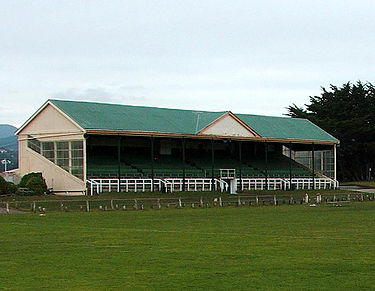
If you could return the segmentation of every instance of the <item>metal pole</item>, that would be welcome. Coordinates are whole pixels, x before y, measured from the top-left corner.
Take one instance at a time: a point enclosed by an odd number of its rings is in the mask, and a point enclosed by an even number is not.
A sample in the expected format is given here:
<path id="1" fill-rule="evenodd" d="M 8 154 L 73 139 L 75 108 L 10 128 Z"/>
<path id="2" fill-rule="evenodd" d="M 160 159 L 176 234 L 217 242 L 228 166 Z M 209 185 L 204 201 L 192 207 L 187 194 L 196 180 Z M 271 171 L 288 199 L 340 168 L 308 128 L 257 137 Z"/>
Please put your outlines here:
<path id="1" fill-rule="evenodd" d="M 154 189 L 154 138 L 155 137 L 151 136 L 151 172 L 152 184 L 152 188 L 151 190 L 153 193 Z"/>
<path id="2" fill-rule="evenodd" d="M 183 176 L 182 191 L 185 191 L 185 170 L 186 164 L 185 166 L 186 161 L 185 152 L 185 138 L 182 138 L 182 152 L 183 168 Z"/>
<path id="3" fill-rule="evenodd" d="M 212 173 L 211 187 L 211 191 L 214 191 L 214 141 L 212 138 L 211 143 L 211 157 L 212 167 L 212 171 L 211 175 Z"/>
<path id="4" fill-rule="evenodd" d="M 269 143 L 265 142 L 265 189 L 268 190 L 268 144 Z"/>
<path id="5" fill-rule="evenodd" d="M 312 184 L 314 191 L 315 189 L 315 153 L 314 144 L 312 144 L 312 178 L 313 186 Z"/>
<path id="6" fill-rule="evenodd" d="M 289 174 L 290 186 L 290 190 L 292 190 L 292 144 L 290 141 L 289 146 L 289 160 L 290 158 L 289 163 Z"/>
<path id="7" fill-rule="evenodd" d="M 117 146 L 117 150 L 118 166 L 118 178 L 120 182 L 121 176 L 121 136 L 118 136 Z"/>
<path id="8" fill-rule="evenodd" d="M 333 147 L 334 155 L 334 188 L 338 187 L 337 186 L 337 167 L 336 163 L 337 159 L 337 147 L 336 143 Z"/>
<path id="9" fill-rule="evenodd" d="M 241 191 L 243 189 L 242 186 L 242 144 L 240 140 L 239 143 L 239 173 L 240 183 L 240 187 Z"/>

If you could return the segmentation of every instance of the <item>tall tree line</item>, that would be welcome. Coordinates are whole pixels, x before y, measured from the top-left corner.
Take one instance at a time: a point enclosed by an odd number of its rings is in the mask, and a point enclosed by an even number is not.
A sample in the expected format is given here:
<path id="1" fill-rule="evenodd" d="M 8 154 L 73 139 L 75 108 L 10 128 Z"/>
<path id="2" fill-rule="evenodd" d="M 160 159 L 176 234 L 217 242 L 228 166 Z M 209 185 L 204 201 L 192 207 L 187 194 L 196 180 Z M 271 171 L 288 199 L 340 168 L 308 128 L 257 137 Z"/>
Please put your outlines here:
<path id="1" fill-rule="evenodd" d="M 375 173 L 375 86 L 368 82 L 363 83 L 359 81 L 355 84 L 348 82 L 339 87 L 331 85 L 329 89 L 323 88 L 320 96 L 310 96 L 310 103 L 305 105 L 305 109 L 294 104 L 286 108 L 289 116 L 297 118 L 307 118 L 340 140 L 340 145 L 338 148 L 337 156 L 338 176 L 339 180 L 362 180 L 369 179 L 370 168 Z"/>

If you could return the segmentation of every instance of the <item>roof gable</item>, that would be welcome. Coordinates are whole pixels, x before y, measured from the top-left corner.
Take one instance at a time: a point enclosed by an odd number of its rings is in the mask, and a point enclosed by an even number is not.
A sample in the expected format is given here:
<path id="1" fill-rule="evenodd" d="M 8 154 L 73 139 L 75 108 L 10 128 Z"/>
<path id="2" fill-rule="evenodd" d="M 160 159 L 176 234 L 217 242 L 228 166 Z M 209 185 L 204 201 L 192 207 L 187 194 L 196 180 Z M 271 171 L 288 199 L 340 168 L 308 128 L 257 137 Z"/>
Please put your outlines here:
<path id="1" fill-rule="evenodd" d="M 17 135 L 21 133 L 26 134 L 35 134 L 58 133 L 81 133 L 85 130 L 81 127 L 73 120 L 58 108 L 49 102 L 47 102 L 40 107 L 37 112 L 30 117 L 15 133 Z"/>
<path id="2" fill-rule="evenodd" d="M 207 126 L 198 133 L 204 135 L 212 135 L 230 137 L 253 137 L 260 136 L 256 132 L 251 129 L 248 125 L 244 123 L 231 112 L 227 112 L 219 118 Z"/>

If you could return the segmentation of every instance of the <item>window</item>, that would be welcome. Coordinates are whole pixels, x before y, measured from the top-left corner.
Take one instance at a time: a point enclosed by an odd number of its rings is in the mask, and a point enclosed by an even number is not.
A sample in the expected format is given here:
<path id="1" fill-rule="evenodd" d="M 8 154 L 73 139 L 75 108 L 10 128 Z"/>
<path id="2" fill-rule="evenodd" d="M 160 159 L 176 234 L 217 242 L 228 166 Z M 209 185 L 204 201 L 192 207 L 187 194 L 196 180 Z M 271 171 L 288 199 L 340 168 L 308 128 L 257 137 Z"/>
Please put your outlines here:
<path id="1" fill-rule="evenodd" d="M 27 144 L 29 148 L 42 155 L 46 158 L 65 170 L 78 178 L 83 179 L 83 141 L 48 141 L 42 142 L 36 139 L 29 136 L 28 142 Z"/>
<path id="2" fill-rule="evenodd" d="M 56 142 L 56 164 L 66 170 L 69 171 L 69 142 L 64 141 L 62 142 Z"/>
<path id="3" fill-rule="evenodd" d="M 53 162 L 55 162 L 55 146 L 54 142 L 43 142 L 41 143 L 42 155 L 48 159 Z"/>
<path id="4" fill-rule="evenodd" d="M 28 140 L 27 144 L 29 148 L 33 149 L 35 151 L 40 154 L 41 152 L 41 142 L 35 138 L 34 138 L 30 136 L 28 136 Z"/>

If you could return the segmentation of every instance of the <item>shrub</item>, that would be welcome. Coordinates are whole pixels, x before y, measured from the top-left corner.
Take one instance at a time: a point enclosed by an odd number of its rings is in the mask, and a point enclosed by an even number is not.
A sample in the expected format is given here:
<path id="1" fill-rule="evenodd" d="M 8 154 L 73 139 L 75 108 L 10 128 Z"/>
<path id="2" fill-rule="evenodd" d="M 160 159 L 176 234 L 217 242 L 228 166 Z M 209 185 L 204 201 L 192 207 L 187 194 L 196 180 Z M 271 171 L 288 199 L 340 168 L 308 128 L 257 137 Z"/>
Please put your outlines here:
<path id="1" fill-rule="evenodd" d="M 6 186 L 7 194 L 15 194 L 18 189 L 17 185 L 13 184 L 15 183 L 10 182 L 6 182 Z"/>
<path id="2" fill-rule="evenodd" d="M 43 180 L 42 173 L 38 172 L 30 172 L 32 173 L 25 174 L 21 179 L 19 183 L 19 187 L 25 188 L 27 187 L 26 185 L 31 178 L 35 177 Z"/>
<path id="3" fill-rule="evenodd" d="M 27 180 L 26 187 L 27 188 L 34 192 L 35 195 L 40 195 L 45 194 L 47 190 L 47 186 L 44 179 L 42 177 L 38 177 L 34 176 Z"/>
<path id="4" fill-rule="evenodd" d="M 0 178 L 0 194 L 14 194 L 17 190 L 17 186 L 12 183 L 13 182 L 7 182 L 1 175 Z"/>
<path id="5" fill-rule="evenodd" d="M 3 177 L 1 175 L 0 178 L 0 194 L 7 194 L 6 191 L 7 190 L 6 187 L 7 183 Z"/>

